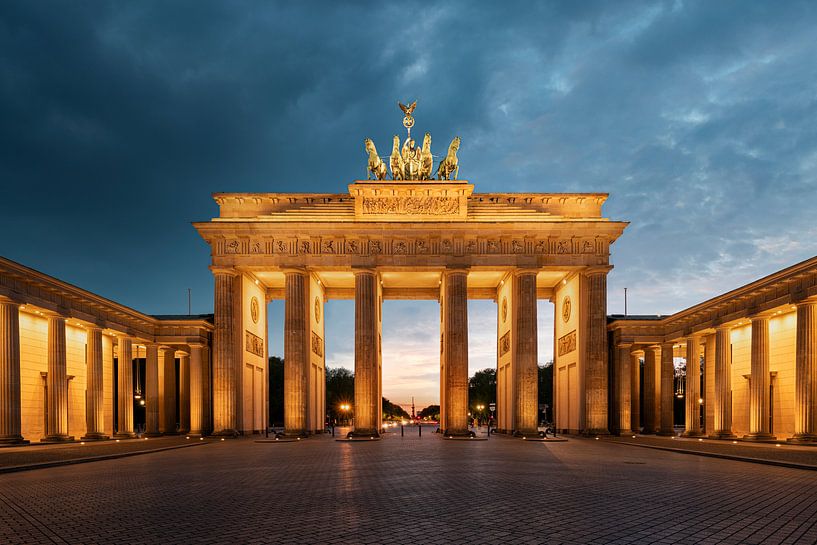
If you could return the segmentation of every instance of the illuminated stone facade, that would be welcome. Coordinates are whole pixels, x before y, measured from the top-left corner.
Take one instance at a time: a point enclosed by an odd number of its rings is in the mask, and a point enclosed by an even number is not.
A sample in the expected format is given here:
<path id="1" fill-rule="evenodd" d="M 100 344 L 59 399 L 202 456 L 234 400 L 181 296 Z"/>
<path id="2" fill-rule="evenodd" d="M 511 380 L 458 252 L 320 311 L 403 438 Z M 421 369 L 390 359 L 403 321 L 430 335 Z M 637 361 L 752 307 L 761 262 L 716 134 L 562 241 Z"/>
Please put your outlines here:
<path id="1" fill-rule="evenodd" d="M 614 356 L 611 375 L 619 383 L 610 391 L 618 394 L 610 403 L 612 432 L 673 433 L 672 422 L 683 421 L 685 436 L 706 436 L 723 439 L 817 441 L 817 404 L 814 393 L 817 388 L 817 262 L 816 257 L 672 315 L 663 317 L 611 317 L 608 324 L 609 340 Z M 683 419 L 673 414 L 673 397 L 684 397 Z M 679 389 L 673 377 L 675 365 L 685 369 L 684 387 Z M 638 394 L 643 383 L 643 395 Z"/>
<path id="2" fill-rule="evenodd" d="M 440 302 L 440 339 L 441 429 L 451 435 L 468 434 L 468 361 L 467 300 L 488 298 L 498 303 L 498 427 L 506 432 L 535 433 L 537 426 L 537 298 L 556 302 L 558 336 L 569 335 L 571 351 L 556 355 L 556 396 L 566 401 L 557 410 L 557 427 L 572 431 L 606 432 L 608 415 L 608 368 L 606 322 L 606 278 L 611 244 L 620 236 L 627 224 L 602 218 L 601 208 L 607 194 L 477 194 L 470 183 L 461 181 L 357 181 L 344 194 L 216 193 L 220 216 L 194 225 L 211 247 L 213 272 L 216 278 L 213 377 L 215 433 L 231 434 L 252 429 L 250 412 L 235 407 L 254 403 L 249 371 L 263 366 L 243 343 L 244 332 L 266 337 L 265 315 L 251 322 L 247 318 L 253 300 L 285 299 L 285 433 L 296 436 L 324 430 L 324 328 L 321 316 L 326 299 L 355 299 L 355 434 L 373 436 L 381 427 L 382 367 L 381 342 L 382 304 L 383 299 L 428 299 Z M 563 300 L 573 301 L 565 315 Z"/>

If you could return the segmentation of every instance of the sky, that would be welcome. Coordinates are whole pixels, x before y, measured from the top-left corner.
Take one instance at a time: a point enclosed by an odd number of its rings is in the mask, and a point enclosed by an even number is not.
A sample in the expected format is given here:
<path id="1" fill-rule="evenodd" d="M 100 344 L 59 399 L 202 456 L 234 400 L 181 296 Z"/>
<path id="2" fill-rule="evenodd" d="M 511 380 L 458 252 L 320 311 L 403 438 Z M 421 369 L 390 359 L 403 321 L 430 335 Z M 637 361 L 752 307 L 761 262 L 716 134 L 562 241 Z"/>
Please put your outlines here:
<path id="1" fill-rule="evenodd" d="M 455 135 L 461 136 L 460 175 L 482 192 L 609 192 L 604 215 L 632 223 L 611 250 L 614 267 L 608 278 L 608 313 L 622 313 L 625 286 L 630 314 L 670 314 L 817 254 L 817 54 L 817 5 L 813 2 L 380 2 L 145 2 L 1 2 L 0 14 L 0 255 L 150 314 L 187 313 L 187 288 L 191 288 L 193 313 L 212 313 L 213 282 L 208 248 L 189 223 L 217 215 L 212 192 L 339 192 L 365 173 L 364 137 L 385 148 L 401 126 L 396 101 L 418 100 L 415 131 L 433 133 L 436 154 Z M 388 302 L 384 310 L 384 395 L 403 404 L 414 394 L 419 405 L 438 401 L 438 305 L 433 302 Z M 495 366 L 496 310 L 493 301 L 469 302 L 470 370 Z M 346 300 L 327 304 L 327 364 L 353 367 L 353 306 Z M 541 363 L 552 358 L 552 304 L 539 305 Z M 270 353 L 282 354 L 282 303 L 271 303 Z"/>

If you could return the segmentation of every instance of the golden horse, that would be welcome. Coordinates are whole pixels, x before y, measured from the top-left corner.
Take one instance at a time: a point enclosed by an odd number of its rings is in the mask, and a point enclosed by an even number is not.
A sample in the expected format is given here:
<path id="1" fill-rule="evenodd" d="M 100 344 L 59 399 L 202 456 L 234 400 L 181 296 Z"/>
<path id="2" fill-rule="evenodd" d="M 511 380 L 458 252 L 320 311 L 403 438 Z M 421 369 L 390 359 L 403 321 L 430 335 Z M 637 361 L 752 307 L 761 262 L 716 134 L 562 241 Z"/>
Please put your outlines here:
<path id="1" fill-rule="evenodd" d="M 459 148 L 461 140 L 459 136 L 456 136 L 452 141 L 448 149 L 447 155 L 440 163 L 437 172 L 437 180 L 456 180 L 458 176 L 458 163 L 457 152 Z M 453 179 L 451 176 L 453 172 Z"/>
<path id="2" fill-rule="evenodd" d="M 376 148 L 372 140 L 368 138 L 364 139 L 365 148 L 368 154 L 368 172 L 374 175 L 377 180 L 381 180 L 385 179 L 387 173 L 387 169 L 386 165 L 378 155 Z M 370 174 L 369 174 L 367 179 L 371 179 Z"/>
<path id="3" fill-rule="evenodd" d="M 431 179 L 433 168 L 433 157 L 431 151 L 431 135 L 427 132 L 424 137 L 421 152 L 421 162 L 419 172 L 419 180 L 427 180 Z"/>
<path id="4" fill-rule="evenodd" d="M 395 135 L 393 141 L 393 149 L 390 158 L 390 166 L 393 180 L 401 180 L 405 179 L 404 170 L 405 164 L 400 151 L 400 140 L 399 136 Z"/>

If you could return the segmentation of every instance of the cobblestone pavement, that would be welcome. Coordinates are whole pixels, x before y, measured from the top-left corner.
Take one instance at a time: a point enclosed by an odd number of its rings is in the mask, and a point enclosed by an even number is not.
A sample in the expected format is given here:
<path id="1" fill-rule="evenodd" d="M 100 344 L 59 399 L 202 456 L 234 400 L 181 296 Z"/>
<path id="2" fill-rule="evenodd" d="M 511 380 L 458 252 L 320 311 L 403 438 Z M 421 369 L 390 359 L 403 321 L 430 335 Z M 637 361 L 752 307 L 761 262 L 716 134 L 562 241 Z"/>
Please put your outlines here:
<path id="1" fill-rule="evenodd" d="M 446 543 L 733 543 L 817 543 L 817 472 L 708 458 L 581 439 L 560 443 L 535 443 L 495 437 L 487 441 L 445 441 L 433 435 L 399 437 L 399 432 L 376 442 L 340 443 L 325 437 L 290 443 L 259 443 L 245 439 L 87 464 L 0 475 L 0 543 Z"/>

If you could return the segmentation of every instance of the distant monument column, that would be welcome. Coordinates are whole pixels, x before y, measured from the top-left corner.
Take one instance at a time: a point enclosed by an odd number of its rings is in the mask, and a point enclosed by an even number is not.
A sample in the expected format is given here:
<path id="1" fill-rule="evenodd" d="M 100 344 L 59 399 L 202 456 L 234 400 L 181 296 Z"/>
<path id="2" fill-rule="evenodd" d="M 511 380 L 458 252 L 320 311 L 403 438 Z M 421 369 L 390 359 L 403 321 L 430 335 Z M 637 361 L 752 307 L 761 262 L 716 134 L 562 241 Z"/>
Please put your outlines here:
<path id="1" fill-rule="evenodd" d="M 117 374 L 117 432 L 114 437 L 123 438 L 130 438 L 135 436 L 134 432 L 133 403 L 132 339 L 125 337 L 119 337 L 118 341 Z"/>
<path id="2" fill-rule="evenodd" d="M 378 276 L 375 270 L 368 269 L 354 270 L 355 278 L 355 378 L 354 435 L 374 437 L 379 435 L 382 415 L 379 379 L 379 361 L 380 341 L 378 327 Z"/>
<path id="3" fill-rule="evenodd" d="M 309 333 L 310 329 L 308 295 L 308 285 L 309 279 L 305 270 L 286 270 L 285 275 L 285 312 L 284 335 L 284 431 L 285 435 L 301 436 L 307 433 L 307 375 L 309 368 Z"/>
<path id="4" fill-rule="evenodd" d="M 82 440 L 96 440 L 109 438 L 103 433 L 104 421 L 103 361 L 102 352 L 102 329 L 98 327 L 89 327 L 87 331 L 86 352 L 86 371 L 87 375 L 86 396 L 86 432 Z"/>
<path id="5" fill-rule="evenodd" d="M 632 373 L 631 369 L 632 361 L 631 351 L 632 345 L 628 343 L 619 343 L 616 348 L 617 364 L 619 365 L 615 371 L 618 377 L 618 433 L 621 435 L 627 435 L 631 433 L 632 419 L 631 413 L 633 389 L 632 384 Z"/>
<path id="6" fill-rule="evenodd" d="M 74 439 L 68 436 L 68 389 L 65 318 L 57 315 L 48 315 L 48 339 L 47 376 L 48 404 L 47 419 L 48 429 L 45 441 L 69 441 Z"/>
<path id="7" fill-rule="evenodd" d="M 213 269 L 215 280 L 214 321 L 213 348 L 214 352 L 213 365 L 213 390 L 212 394 L 213 410 L 213 435 L 238 436 L 237 393 L 237 374 L 239 344 L 238 340 L 240 317 L 237 307 L 239 302 L 235 292 L 239 284 L 236 280 L 237 272 L 231 269 Z"/>
<path id="8" fill-rule="evenodd" d="M 159 428 L 159 350 L 158 344 L 152 343 L 145 343 L 146 351 L 145 392 L 146 423 L 145 436 L 152 437 L 160 435 Z"/>
<path id="9" fill-rule="evenodd" d="M 644 424 L 642 433 L 647 434 L 653 434 L 658 431 L 657 424 L 658 409 L 657 404 L 658 386 L 656 382 L 657 369 L 660 356 L 660 346 L 653 345 L 644 348 L 644 379 L 643 408 Z"/>
<path id="10" fill-rule="evenodd" d="M 160 422 L 159 431 L 164 434 L 174 434 L 177 432 L 176 423 L 177 418 L 176 411 L 176 384 L 175 361 L 175 349 L 172 347 L 161 347 L 160 376 Z"/>
<path id="11" fill-rule="evenodd" d="M 531 269 L 522 269 L 514 272 L 514 295 L 513 299 L 514 317 L 512 326 L 515 330 L 512 335 L 513 345 L 513 362 L 515 374 L 515 416 L 514 429 L 516 434 L 525 436 L 538 434 L 538 335 L 537 312 L 537 294 L 536 279 L 538 271 Z M 466 360 L 466 378 L 467 376 L 467 358 Z M 467 379 L 466 381 L 466 399 L 467 397 Z M 467 355 L 467 342 L 465 348 Z"/>
<path id="12" fill-rule="evenodd" d="M 631 408 L 631 421 L 630 428 L 633 433 L 640 433 L 641 427 L 640 421 L 641 415 L 641 406 L 640 402 L 641 392 L 640 382 L 641 378 L 640 361 L 640 355 L 645 352 L 634 347 L 630 352 L 631 392 L 630 406 Z"/>
<path id="13" fill-rule="evenodd" d="M 770 423 L 769 419 L 770 407 L 770 385 L 771 381 L 769 367 L 769 316 L 756 316 L 751 319 L 751 362 L 750 407 L 749 419 L 750 423 L 750 432 L 747 438 L 765 440 L 773 440 L 776 438 L 770 432 Z"/>
<path id="14" fill-rule="evenodd" d="M 586 397 L 585 410 L 585 421 L 584 434 L 609 434 L 608 425 L 608 362 L 606 306 L 607 302 L 607 274 L 609 267 L 599 269 L 589 269 L 581 274 L 581 283 L 583 294 L 580 318 L 583 324 L 584 336 L 580 335 L 580 342 L 584 343 L 585 363 L 585 393 Z"/>
<path id="15" fill-rule="evenodd" d="M 21 399 L 19 305 L 11 300 L 0 298 L 0 444 L 17 443 L 25 443 L 21 433 Z"/>
<path id="16" fill-rule="evenodd" d="M 796 344 L 795 365 L 796 372 L 795 419 L 795 433 L 792 441 L 809 442 L 817 441 L 817 385 L 817 301 L 805 301 L 797 304 Z"/>
<path id="17" fill-rule="evenodd" d="M 731 327 L 721 325 L 716 328 L 715 338 L 714 373 L 715 399 L 715 412 L 714 433 L 711 437 L 719 439 L 727 439 L 735 437 L 732 431 L 732 414 L 731 407 L 732 403 L 731 380 Z"/>
<path id="18" fill-rule="evenodd" d="M 468 327 L 467 304 L 467 269 L 450 269 L 443 272 L 441 309 L 442 315 L 442 356 L 444 363 L 444 402 L 441 409 L 445 411 L 445 435 L 463 436 L 469 434 L 468 415 Z"/>
<path id="19" fill-rule="evenodd" d="M 674 435 L 674 364 L 673 360 L 674 352 L 674 346 L 672 342 L 662 344 L 661 348 L 660 371 L 660 378 L 661 382 L 660 391 L 660 428 L 657 435 L 669 436 Z"/>
<path id="20" fill-rule="evenodd" d="M 683 435 L 689 437 L 693 437 L 701 435 L 701 421 L 700 416 L 701 404 L 699 401 L 702 397 L 700 389 L 700 346 L 701 338 L 698 336 L 691 336 L 686 338 L 686 372 L 685 395 L 685 430 Z"/>
<path id="21" fill-rule="evenodd" d="M 204 435 L 205 431 L 204 426 L 206 419 L 205 411 L 207 410 L 205 403 L 204 381 L 208 379 L 205 375 L 205 367 L 203 363 L 203 344 L 190 344 L 189 369 L 189 398 L 190 402 L 189 415 L 189 433 L 192 435 Z"/>

